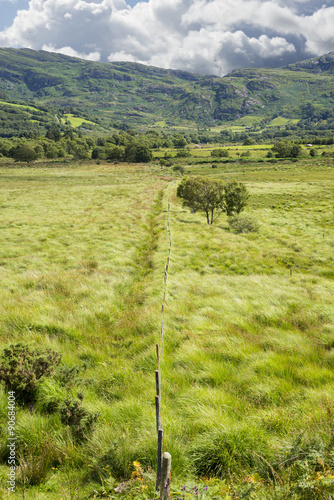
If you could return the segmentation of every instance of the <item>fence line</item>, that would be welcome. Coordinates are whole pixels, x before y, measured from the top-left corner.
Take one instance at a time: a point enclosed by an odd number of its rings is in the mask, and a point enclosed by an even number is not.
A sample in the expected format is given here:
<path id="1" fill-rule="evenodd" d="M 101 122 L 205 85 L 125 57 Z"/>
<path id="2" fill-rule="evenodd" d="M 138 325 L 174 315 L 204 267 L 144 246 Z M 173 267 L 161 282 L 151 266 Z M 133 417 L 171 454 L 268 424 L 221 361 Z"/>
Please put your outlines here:
<path id="1" fill-rule="evenodd" d="M 160 363 L 163 358 L 164 342 L 164 324 L 166 304 L 167 289 L 168 273 L 170 261 L 172 242 L 172 238 L 170 226 L 170 207 L 171 185 L 169 185 L 167 219 L 166 228 L 169 234 L 169 246 L 167 260 L 164 275 L 164 290 L 161 311 L 162 318 L 161 321 L 160 346 L 156 344 L 157 363 L 158 367 L 155 373 L 156 387 L 156 395 L 155 399 L 156 413 L 157 441 L 157 473 L 156 490 L 160 490 L 160 499 L 167 500 L 170 496 L 170 468 L 171 456 L 168 452 L 163 453 L 164 444 L 163 437 L 164 437 L 161 416 L 161 380 Z M 166 466 L 166 456 L 168 459 L 168 463 Z"/>

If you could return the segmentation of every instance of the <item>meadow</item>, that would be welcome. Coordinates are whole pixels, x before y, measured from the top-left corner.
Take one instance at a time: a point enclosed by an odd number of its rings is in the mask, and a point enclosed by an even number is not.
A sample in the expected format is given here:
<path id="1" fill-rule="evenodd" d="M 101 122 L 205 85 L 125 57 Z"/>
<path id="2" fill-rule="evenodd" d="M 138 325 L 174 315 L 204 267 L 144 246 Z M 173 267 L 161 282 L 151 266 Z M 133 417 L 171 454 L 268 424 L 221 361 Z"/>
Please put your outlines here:
<path id="1" fill-rule="evenodd" d="M 168 197 L 170 201 L 170 224 L 172 239 L 164 319 L 164 340 L 161 361 L 161 407 L 165 449 L 172 454 L 171 499 L 331 499 L 334 485 L 334 310 L 333 229 L 334 162 L 332 157 L 303 158 L 297 161 L 264 161 L 265 151 L 254 150 L 252 161 L 221 162 L 214 164 L 196 162 L 196 158 L 182 160 L 186 173 L 245 182 L 251 196 L 245 213 L 258 222 L 259 230 L 245 234 L 233 233 L 224 214 L 210 227 L 202 214 L 189 212 L 175 195 L 180 176 L 172 168 L 153 163 L 149 165 L 112 164 L 105 162 L 40 162 L 28 167 L 4 162 L 0 166 L 1 229 L 0 234 L 0 318 L 2 347 L 21 341 L 28 345 L 49 347 L 63 356 L 56 374 L 41 382 L 32 408 L 19 403 L 16 426 L 18 465 L 16 498 L 34 499 L 155 498 L 156 443 L 155 398 L 156 343 L 161 344 L 160 334 L 165 265 L 170 241 L 166 228 Z M 56 405 L 68 397 L 77 398 L 79 392 L 83 407 L 100 415 L 92 431 L 78 443 L 62 422 Z M 7 393 L 3 386 L 1 394 L 1 495 L 7 499 Z"/>

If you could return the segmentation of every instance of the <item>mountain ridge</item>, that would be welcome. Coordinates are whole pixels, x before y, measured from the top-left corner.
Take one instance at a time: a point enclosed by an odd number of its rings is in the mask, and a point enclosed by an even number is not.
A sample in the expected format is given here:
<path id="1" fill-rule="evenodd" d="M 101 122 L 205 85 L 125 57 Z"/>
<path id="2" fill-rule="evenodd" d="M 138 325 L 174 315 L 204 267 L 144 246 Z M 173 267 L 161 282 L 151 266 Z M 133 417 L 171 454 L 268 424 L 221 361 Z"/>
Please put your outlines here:
<path id="1" fill-rule="evenodd" d="M 74 114 L 94 124 L 96 129 L 108 130 L 116 123 L 124 123 L 132 127 L 172 126 L 205 127 L 221 126 L 247 117 L 252 126 L 266 123 L 278 115 L 288 120 L 304 118 L 302 108 L 312 103 L 318 111 L 333 111 L 334 97 L 334 52 L 279 68 L 246 68 L 236 69 L 223 77 L 190 73 L 182 70 L 166 69 L 129 62 L 102 63 L 89 61 L 61 54 L 29 49 L 0 48 L 0 81 L 1 109 L 10 101 L 20 104 L 29 103 L 40 109 L 46 108 L 55 113 L 67 115 Z M 46 125 L 35 120 L 42 127 Z"/>

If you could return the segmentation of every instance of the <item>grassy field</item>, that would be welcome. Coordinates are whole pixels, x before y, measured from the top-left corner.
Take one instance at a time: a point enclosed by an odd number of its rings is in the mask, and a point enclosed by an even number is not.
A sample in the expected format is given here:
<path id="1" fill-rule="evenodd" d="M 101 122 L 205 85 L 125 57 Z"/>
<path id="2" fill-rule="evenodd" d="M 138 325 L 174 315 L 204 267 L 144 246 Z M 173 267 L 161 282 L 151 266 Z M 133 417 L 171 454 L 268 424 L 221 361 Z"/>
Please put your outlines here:
<path id="1" fill-rule="evenodd" d="M 62 118 L 62 123 L 66 123 L 66 121 L 70 122 L 71 126 L 75 128 L 80 127 L 84 124 L 89 124 L 96 125 L 94 122 L 81 118 L 78 117 L 68 113 L 69 114 L 64 114 L 64 117 L 66 118 Z"/>
<path id="2" fill-rule="evenodd" d="M 0 169 L 1 242 L 0 249 L 0 318 L 2 346 L 17 342 L 49 347 L 63 355 L 58 374 L 41 382 L 33 408 L 19 405 L 16 430 L 19 465 L 17 472 L 17 497 L 29 499 L 154 498 L 156 465 L 155 398 L 156 343 L 160 343 L 161 308 L 169 243 L 166 221 L 169 194 L 172 242 L 164 319 L 164 347 L 161 361 L 162 419 L 165 435 L 164 446 L 172 454 L 172 498 L 233 499 L 331 499 L 334 482 L 334 313 L 333 229 L 334 158 L 318 158 L 292 162 L 236 162 L 216 165 L 194 164 L 186 166 L 187 173 L 245 182 L 251 196 L 246 213 L 259 223 L 258 233 L 233 234 L 224 215 L 209 227 L 204 216 L 184 209 L 175 194 L 179 179 L 170 168 L 151 165 L 52 163 L 23 167 L 4 164 Z M 54 403 L 81 394 L 83 408 L 101 412 L 94 430 L 79 443 L 62 422 Z M 7 480 L 7 393 L 1 390 L 1 485 Z M 6 486 L 2 486 L 2 497 L 7 499 Z"/>
<path id="3" fill-rule="evenodd" d="M 23 109 L 21 110 L 23 111 L 39 111 L 38 108 L 24 104 L 19 104 L 11 103 L 3 101 L 0 100 L 0 105 L 9 106 L 19 108 Z"/>

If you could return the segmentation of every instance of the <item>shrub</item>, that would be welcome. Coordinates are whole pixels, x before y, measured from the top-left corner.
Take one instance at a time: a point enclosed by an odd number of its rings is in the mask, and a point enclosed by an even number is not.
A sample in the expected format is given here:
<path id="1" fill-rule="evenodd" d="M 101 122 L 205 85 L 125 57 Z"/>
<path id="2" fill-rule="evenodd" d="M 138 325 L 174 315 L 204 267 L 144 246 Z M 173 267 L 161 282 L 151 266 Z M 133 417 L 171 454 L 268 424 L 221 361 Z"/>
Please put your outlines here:
<path id="1" fill-rule="evenodd" d="M 259 230 L 259 226 L 257 222 L 253 219 L 250 217 L 246 215 L 235 215 L 237 216 L 229 217 L 229 220 L 228 218 L 229 225 L 232 231 L 238 234 L 243 233 L 256 232 Z"/>
<path id="2" fill-rule="evenodd" d="M 225 158 L 229 157 L 229 151 L 227 149 L 217 148 L 218 149 L 213 149 L 211 152 L 211 156 L 214 157 L 225 157 Z"/>
<path id="3" fill-rule="evenodd" d="M 276 143 L 275 143 L 272 149 L 276 154 L 276 157 L 281 158 L 285 158 L 289 157 L 292 158 L 296 158 L 301 154 L 302 150 L 301 146 L 298 144 L 292 143 L 288 141 L 280 141 Z"/>
<path id="4" fill-rule="evenodd" d="M 38 153 L 29 144 L 23 143 L 16 147 L 13 157 L 16 161 L 21 161 L 25 162 L 30 163 L 37 159 L 38 157 Z"/>
<path id="5" fill-rule="evenodd" d="M 185 172 L 185 168 L 182 166 L 176 165 L 178 166 L 174 166 L 173 169 L 174 172 L 178 172 L 183 176 Z"/>
<path id="6" fill-rule="evenodd" d="M 60 408 L 61 421 L 64 425 L 68 425 L 71 429 L 73 435 L 76 440 L 81 441 L 90 433 L 93 427 L 100 415 L 100 412 L 93 412 L 82 406 L 82 402 L 83 398 L 80 394 L 80 399 L 73 399 L 67 398 L 61 403 Z"/>
<path id="7" fill-rule="evenodd" d="M 189 151 L 183 150 L 181 150 L 176 153 L 176 157 L 190 157 L 191 155 Z"/>
<path id="8" fill-rule="evenodd" d="M 77 383 L 79 378 L 83 374 L 85 370 L 84 366 L 75 365 L 71 366 L 63 365 L 64 366 L 60 366 L 56 373 L 55 377 L 59 382 L 60 384 L 64 386 L 71 387 Z"/>
<path id="9" fill-rule="evenodd" d="M 21 343 L 11 345 L 4 350 L 0 358 L 0 380 L 4 381 L 7 388 L 15 391 L 16 397 L 26 402 L 34 401 L 39 381 L 43 376 L 44 378 L 53 374 L 61 359 L 61 355 L 49 349 L 32 349 L 28 346 Z"/>

